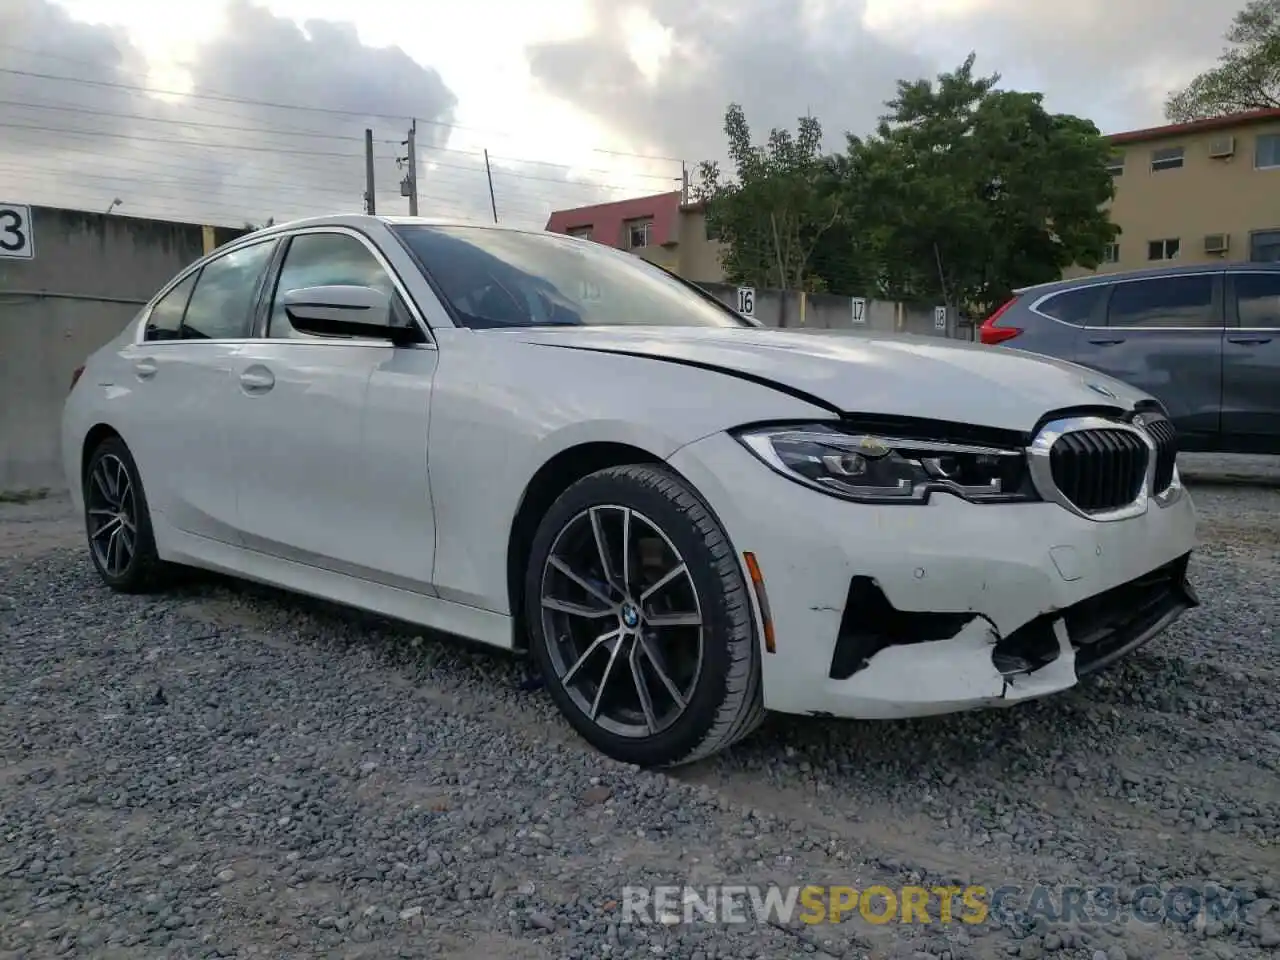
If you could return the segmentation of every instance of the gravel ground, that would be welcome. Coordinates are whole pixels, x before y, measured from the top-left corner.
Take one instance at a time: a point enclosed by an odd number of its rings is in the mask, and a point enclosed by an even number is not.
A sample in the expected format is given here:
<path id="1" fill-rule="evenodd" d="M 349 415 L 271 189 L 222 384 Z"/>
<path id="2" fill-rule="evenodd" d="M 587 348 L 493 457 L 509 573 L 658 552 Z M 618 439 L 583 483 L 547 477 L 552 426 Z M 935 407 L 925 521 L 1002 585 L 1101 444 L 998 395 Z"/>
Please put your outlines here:
<path id="1" fill-rule="evenodd" d="M 615 764 L 584 747 L 541 694 L 522 691 L 515 661 L 383 621 L 267 589 L 206 577 L 162 597 L 119 598 L 97 584 L 65 499 L 0 507 L 0 957 L 463 957 L 490 960 L 617 957 L 740 958 L 808 957 L 1113 960 L 1168 957 L 1254 960 L 1280 949 L 1280 474 L 1263 463 L 1260 485 L 1196 487 L 1202 542 L 1193 575 L 1205 605 L 1119 667 L 1061 697 L 1010 709 L 916 722 L 866 724 L 777 718 L 729 754 L 663 777 Z M 619 923 L 624 884 L 768 883 L 1021 886 L 1024 906 L 1031 883 L 1080 885 L 1098 898 L 1091 916 L 1059 922 L 1009 911 L 985 924 L 875 925 L 858 918 L 814 926 Z M 1178 884 L 1223 902 L 1234 893 L 1241 908 L 1187 923 L 1111 922 L 1096 912 L 1106 896 L 1132 910 Z M 1205 461 L 1194 473 L 1219 477 L 1246 470 Z"/>

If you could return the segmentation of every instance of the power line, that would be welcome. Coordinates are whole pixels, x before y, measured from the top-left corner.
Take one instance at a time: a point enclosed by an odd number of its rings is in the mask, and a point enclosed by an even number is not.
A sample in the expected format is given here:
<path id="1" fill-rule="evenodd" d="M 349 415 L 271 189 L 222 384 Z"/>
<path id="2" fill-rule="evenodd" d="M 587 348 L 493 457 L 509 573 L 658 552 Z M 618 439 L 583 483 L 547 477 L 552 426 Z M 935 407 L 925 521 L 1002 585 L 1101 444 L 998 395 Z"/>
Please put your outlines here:
<path id="1" fill-rule="evenodd" d="M 26 130 L 75 136 L 100 137 L 133 142 L 158 143 L 192 148 L 209 149 L 210 145 L 183 139 L 157 137 L 131 133 L 122 133 L 16 123 L 0 122 L 0 129 Z M 220 143 L 215 146 L 222 149 L 287 156 L 328 157 L 363 161 L 363 153 L 307 150 L 274 146 L 260 146 L 236 143 Z M 628 186 L 590 181 L 572 181 L 561 178 L 536 176 L 498 168 L 493 175 L 525 180 L 588 187 L 625 192 L 634 190 Z M 474 167 L 429 160 L 430 167 L 464 170 L 470 172 L 484 171 L 480 164 Z"/>
<path id="2" fill-rule="evenodd" d="M 254 167 L 250 159 L 247 169 L 242 163 L 236 167 L 233 184 L 213 173 L 201 186 L 222 191 L 232 187 L 257 187 L 269 192 L 277 188 L 294 189 L 300 186 L 297 178 L 268 178 L 273 171 Z M 175 164 L 137 156 L 111 157 L 111 166 L 136 179 L 143 178 L 153 183 L 157 178 L 172 179 L 175 172 Z M 338 167 L 305 164 L 290 159 L 288 170 L 324 179 L 316 182 L 316 189 L 348 195 L 352 175 Z M 566 205 L 564 192 L 554 196 L 521 185 L 514 196 L 506 188 L 499 191 L 506 199 L 505 205 L 509 210 L 513 204 L 528 201 L 540 201 L 552 209 Z M 426 182 L 437 187 L 463 192 L 478 189 L 487 182 L 480 179 L 482 168 L 464 171 L 471 176 L 460 179 L 447 172 L 443 176 L 454 176 L 455 180 L 446 180 L 434 169 Z M 61 141 L 56 148 L 59 152 L 101 161 L 101 154 L 86 145 L 71 145 Z M 19 139 L 30 134 L 20 133 L 9 138 L 11 144 L 48 150 L 48 145 L 44 141 Z M 67 172 L 78 179 L 83 177 L 87 166 L 77 158 Z M 57 156 L 40 158 L 40 172 L 63 160 Z M 557 182 L 560 187 L 582 187 L 591 185 L 571 182 Z M 389 170 L 394 161 L 389 157 L 379 157 Z M 441 201 L 447 199 L 437 194 L 430 199 Z M 204 153 L 216 151 L 216 145 Z"/>
<path id="3" fill-rule="evenodd" d="M 56 111 L 204 129 L 275 136 L 286 136 L 359 143 L 363 143 L 364 137 L 357 136 L 290 129 L 286 130 L 184 120 L 165 117 L 153 117 L 142 114 L 100 110 L 84 107 L 10 100 L 0 100 L 0 106 L 24 109 Z M 617 174 L 616 170 L 584 168 L 575 165 L 490 154 L 491 159 L 515 163 L 549 166 L 586 173 Z M 424 146 L 419 148 L 439 152 L 454 153 L 482 158 L 484 151 L 437 146 Z M 658 174 L 636 173 L 628 171 L 627 177 L 674 182 L 675 178 Z M 379 139 L 382 144 L 400 144 L 399 140 Z"/>
<path id="4" fill-rule="evenodd" d="M 405 117 L 371 112 L 354 111 L 253 99 L 210 92 L 204 93 L 166 89 L 101 80 L 95 80 L 0 67 L 0 73 L 37 79 L 59 81 L 113 89 L 218 102 L 365 119 L 372 118 L 404 122 Z M 422 124 L 445 129 L 453 129 L 504 136 L 502 132 L 447 121 L 433 120 L 420 120 Z M 625 157 L 680 163 L 685 162 L 680 158 L 591 148 L 596 152 Z"/>
<path id="5" fill-rule="evenodd" d="M 7 168 L 20 176 L 7 176 L 2 179 L 44 183 L 54 177 L 57 184 L 46 187 L 46 192 L 86 184 L 117 193 L 131 191 L 131 206 L 137 208 L 138 198 L 167 191 L 185 193 L 186 203 L 206 209 L 234 201 L 237 196 L 248 197 L 253 206 L 280 213 L 282 206 L 305 207 L 317 213 L 353 203 L 355 177 L 337 167 L 289 162 L 289 170 L 272 178 L 273 169 L 256 166 L 252 160 L 238 163 L 233 173 L 223 177 L 216 169 L 204 178 L 182 176 L 183 164 L 135 156 L 113 157 L 111 167 L 104 170 L 85 165 L 87 160 L 101 161 L 101 153 L 88 145 L 70 146 L 63 142 L 56 146 L 61 155 L 41 156 L 35 169 L 9 163 Z M 433 172 L 424 182 L 428 188 L 420 196 L 434 211 L 446 216 L 460 204 L 474 210 L 489 203 L 487 184 L 479 168 L 463 178 Z M 549 211 L 569 205 L 565 194 L 550 195 L 521 186 L 515 193 L 498 185 L 498 199 L 507 217 L 545 224 Z M 17 138 L 34 135 L 21 132 L 9 138 L 10 145 L 47 150 L 43 142 Z M 385 195 L 394 208 L 397 195 L 388 190 Z M 382 158 L 386 169 L 391 167 L 391 158 Z M 561 182 L 560 187 L 584 185 Z"/>

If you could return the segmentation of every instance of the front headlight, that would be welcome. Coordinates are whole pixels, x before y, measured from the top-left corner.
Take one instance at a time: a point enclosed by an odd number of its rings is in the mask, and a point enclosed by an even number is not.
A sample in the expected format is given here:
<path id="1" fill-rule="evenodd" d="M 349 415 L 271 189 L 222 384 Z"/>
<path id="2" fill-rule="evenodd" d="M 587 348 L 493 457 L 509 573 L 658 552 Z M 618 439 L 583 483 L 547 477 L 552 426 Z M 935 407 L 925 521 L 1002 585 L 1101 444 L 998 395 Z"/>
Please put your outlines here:
<path id="1" fill-rule="evenodd" d="M 1020 450 L 923 439 L 902 439 L 870 434 L 832 424 L 749 428 L 735 433 L 736 438 L 770 467 L 791 479 L 833 495 L 860 502 L 881 503 L 926 503 L 933 492 L 947 492 L 973 502 L 1007 502 L 1037 499 L 1028 476 L 1025 454 Z"/>

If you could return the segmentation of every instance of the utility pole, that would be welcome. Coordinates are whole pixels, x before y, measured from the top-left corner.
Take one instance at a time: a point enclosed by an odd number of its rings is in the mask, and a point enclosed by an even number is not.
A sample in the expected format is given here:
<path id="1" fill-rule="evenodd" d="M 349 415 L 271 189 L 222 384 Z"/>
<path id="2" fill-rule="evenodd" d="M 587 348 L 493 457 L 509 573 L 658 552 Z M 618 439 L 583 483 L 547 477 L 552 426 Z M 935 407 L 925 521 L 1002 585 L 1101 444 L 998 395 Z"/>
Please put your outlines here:
<path id="1" fill-rule="evenodd" d="M 370 215 L 374 215 L 376 211 L 374 169 L 373 134 L 372 129 L 367 128 L 365 132 L 365 159 L 366 175 L 365 212 Z"/>
<path id="2" fill-rule="evenodd" d="M 409 211 L 411 216 L 418 216 L 417 164 L 416 149 L 416 118 L 412 120 L 407 140 L 401 143 L 407 147 L 407 154 L 404 160 L 408 167 L 407 174 L 401 184 L 401 195 L 409 198 Z"/>
<path id="3" fill-rule="evenodd" d="M 489 156 L 486 148 L 484 151 L 484 156 L 487 180 L 493 219 L 494 224 L 498 224 L 498 215 L 496 205 L 496 201 L 493 184 Z"/>

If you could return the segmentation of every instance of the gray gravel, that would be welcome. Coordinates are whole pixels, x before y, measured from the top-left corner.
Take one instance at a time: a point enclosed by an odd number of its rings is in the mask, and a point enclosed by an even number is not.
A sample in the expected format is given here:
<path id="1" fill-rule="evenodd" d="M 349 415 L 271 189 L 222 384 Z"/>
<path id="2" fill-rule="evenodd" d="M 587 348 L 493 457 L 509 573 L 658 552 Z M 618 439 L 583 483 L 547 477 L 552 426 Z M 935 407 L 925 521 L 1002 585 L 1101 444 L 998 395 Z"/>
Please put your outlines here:
<path id="1" fill-rule="evenodd" d="M 514 661 L 380 620 L 255 586 L 204 577 L 164 597 L 119 598 L 97 585 L 64 500 L 0 508 L 0 957 L 287 957 L 650 958 L 857 957 L 1255 960 L 1280 946 L 1280 488 L 1196 488 L 1203 544 L 1193 575 L 1205 605 L 1124 664 L 1063 697 L 1015 708 L 926 721 L 868 724 L 776 718 L 734 752 L 668 776 L 646 774 L 595 755 L 568 730 L 543 694 L 522 692 Z M 872 925 L 860 919 L 805 928 L 695 924 L 645 927 L 618 923 L 624 884 L 701 883 L 1020 885 L 1022 907 L 1032 882 L 1079 885 L 1134 910 L 1184 884 L 1242 908 L 1187 924 L 1033 919 L 1008 909 L 985 925 Z"/>

